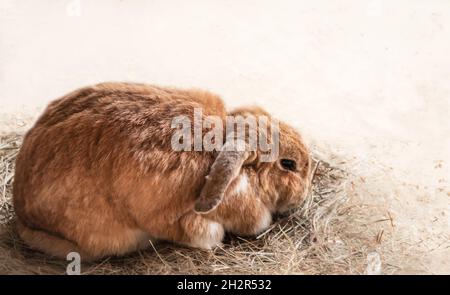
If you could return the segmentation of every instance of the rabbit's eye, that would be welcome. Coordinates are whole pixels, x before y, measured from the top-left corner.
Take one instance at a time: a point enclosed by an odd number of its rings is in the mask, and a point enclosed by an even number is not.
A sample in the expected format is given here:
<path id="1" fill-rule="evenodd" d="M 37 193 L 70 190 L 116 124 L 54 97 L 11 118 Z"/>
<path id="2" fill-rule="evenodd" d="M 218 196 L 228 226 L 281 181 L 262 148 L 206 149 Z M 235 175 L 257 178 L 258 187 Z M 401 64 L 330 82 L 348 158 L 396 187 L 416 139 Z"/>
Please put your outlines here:
<path id="1" fill-rule="evenodd" d="M 295 161 L 287 159 L 281 159 L 280 162 L 281 165 L 284 169 L 292 171 L 296 171 L 297 166 Z"/>

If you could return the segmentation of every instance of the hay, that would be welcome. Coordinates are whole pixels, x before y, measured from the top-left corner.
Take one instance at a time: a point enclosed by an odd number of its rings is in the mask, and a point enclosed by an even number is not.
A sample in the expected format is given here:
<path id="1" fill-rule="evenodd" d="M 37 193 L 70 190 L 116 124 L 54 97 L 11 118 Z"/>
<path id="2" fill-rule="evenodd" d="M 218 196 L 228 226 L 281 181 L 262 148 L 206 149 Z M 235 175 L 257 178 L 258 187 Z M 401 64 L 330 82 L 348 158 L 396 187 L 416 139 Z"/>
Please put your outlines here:
<path id="1" fill-rule="evenodd" d="M 14 172 L 14 161 L 19 149 L 21 142 L 22 137 L 18 135 L 12 135 L 0 137 L 0 224 L 4 224 L 8 222 L 14 216 L 13 211 L 11 203 L 12 193 L 12 184 Z"/>
<path id="2" fill-rule="evenodd" d="M 378 255 L 384 230 L 372 225 L 377 224 L 380 219 L 376 219 L 372 222 L 368 219 L 366 205 L 351 202 L 352 184 L 348 173 L 342 169 L 319 160 L 314 169 L 311 192 L 302 207 L 292 212 L 287 216 L 277 220 L 268 230 L 256 237 L 249 239 L 228 235 L 222 246 L 210 251 L 187 248 L 166 243 L 157 244 L 147 250 L 120 258 L 112 257 L 96 263 L 82 264 L 82 273 L 87 274 L 319 274 L 364 273 L 368 267 L 366 259 Z M 21 143 L 21 135 L 0 136 L 0 274 L 64 274 L 67 262 L 50 259 L 43 254 L 29 249 L 19 238 L 14 230 L 14 215 L 11 203 L 11 189 L 13 180 L 14 160 Z M 388 273 L 396 269 L 387 265 L 383 272 Z"/>

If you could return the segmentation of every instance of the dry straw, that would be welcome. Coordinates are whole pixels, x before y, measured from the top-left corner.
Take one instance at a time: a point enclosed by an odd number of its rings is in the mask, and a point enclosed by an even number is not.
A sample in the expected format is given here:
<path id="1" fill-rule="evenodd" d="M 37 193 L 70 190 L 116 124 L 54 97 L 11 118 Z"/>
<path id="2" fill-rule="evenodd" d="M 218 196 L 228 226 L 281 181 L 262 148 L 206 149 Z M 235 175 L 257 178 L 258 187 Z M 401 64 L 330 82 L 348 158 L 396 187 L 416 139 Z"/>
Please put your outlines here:
<path id="1" fill-rule="evenodd" d="M 312 274 L 365 273 L 371 266 L 367 264 L 367 255 L 375 256 L 381 249 L 383 233 L 367 215 L 368 209 L 364 205 L 353 202 L 351 196 L 352 185 L 349 173 L 318 159 L 314 168 L 311 192 L 303 205 L 286 216 L 278 219 L 270 228 L 255 238 L 245 238 L 234 236 L 228 236 L 222 246 L 210 251 L 187 248 L 166 243 L 152 244 L 148 250 L 120 258 L 112 257 L 96 263 L 82 264 L 82 273 L 87 274 Z M 41 253 L 29 249 L 19 238 L 14 229 L 14 214 L 11 201 L 15 159 L 22 139 L 19 134 L 0 137 L 0 274 L 64 274 L 67 265 L 66 261 L 54 260 Z M 387 264 L 383 272 L 393 272 L 396 268 Z M 377 271 L 381 272 L 381 266 L 377 264 Z"/>

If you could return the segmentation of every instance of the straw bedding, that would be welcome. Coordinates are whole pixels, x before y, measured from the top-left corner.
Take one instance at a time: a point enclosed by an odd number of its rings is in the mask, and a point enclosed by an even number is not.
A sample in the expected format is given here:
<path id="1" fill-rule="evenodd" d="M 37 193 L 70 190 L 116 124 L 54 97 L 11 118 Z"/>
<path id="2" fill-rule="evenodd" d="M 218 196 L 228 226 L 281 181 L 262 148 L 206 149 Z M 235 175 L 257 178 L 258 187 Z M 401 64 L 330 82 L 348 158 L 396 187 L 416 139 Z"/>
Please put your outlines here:
<path id="1" fill-rule="evenodd" d="M 383 250 L 387 260 L 387 250 L 382 245 L 386 235 L 385 226 L 387 218 L 380 215 L 375 208 L 371 208 L 359 201 L 355 201 L 352 192 L 352 180 L 355 176 L 336 165 L 317 159 L 312 179 L 312 189 L 307 199 L 303 205 L 286 216 L 277 220 L 268 230 L 254 238 L 245 238 L 234 236 L 227 236 L 222 246 L 210 251 L 186 248 L 163 242 L 153 245 L 147 250 L 124 257 L 113 257 L 94 263 L 82 264 L 82 274 L 296 274 L 391 273 L 395 271 L 395 267 L 387 262 L 381 271 L 380 254 Z M 22 135 L 13 134 L 0 137 L 0 274 L 65 274 L 67 262 L 50 258 L 43 254 L 28 248 L 17 235 L 14 229 L 14 213 L 11 200 L 15 158 L 21 143 Z"/>

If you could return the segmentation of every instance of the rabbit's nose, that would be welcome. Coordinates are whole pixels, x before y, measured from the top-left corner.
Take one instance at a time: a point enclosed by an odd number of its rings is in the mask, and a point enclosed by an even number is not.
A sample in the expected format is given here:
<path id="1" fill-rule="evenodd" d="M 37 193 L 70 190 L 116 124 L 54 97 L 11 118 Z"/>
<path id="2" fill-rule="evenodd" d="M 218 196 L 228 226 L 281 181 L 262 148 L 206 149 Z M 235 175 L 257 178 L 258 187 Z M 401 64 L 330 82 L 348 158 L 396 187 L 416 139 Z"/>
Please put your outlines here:
<path id="1" fill-rule="evenodd" d="M 273 214 L 273 218 L 275 221 L 278 220 L 285 218 L 292 214 L 295 210 L 295 207 L 294 209 L 290 209 L 286 210 L 280 212 L 280 211 Z"/>
<path id="2" fill-rule="evenodd" d="M 275 222 L 282 219 L 287 218 L 285 217 L 289 216 L 289 211 L 285 212 L 277 212 L 273 214 L 273 221 Z"/>

